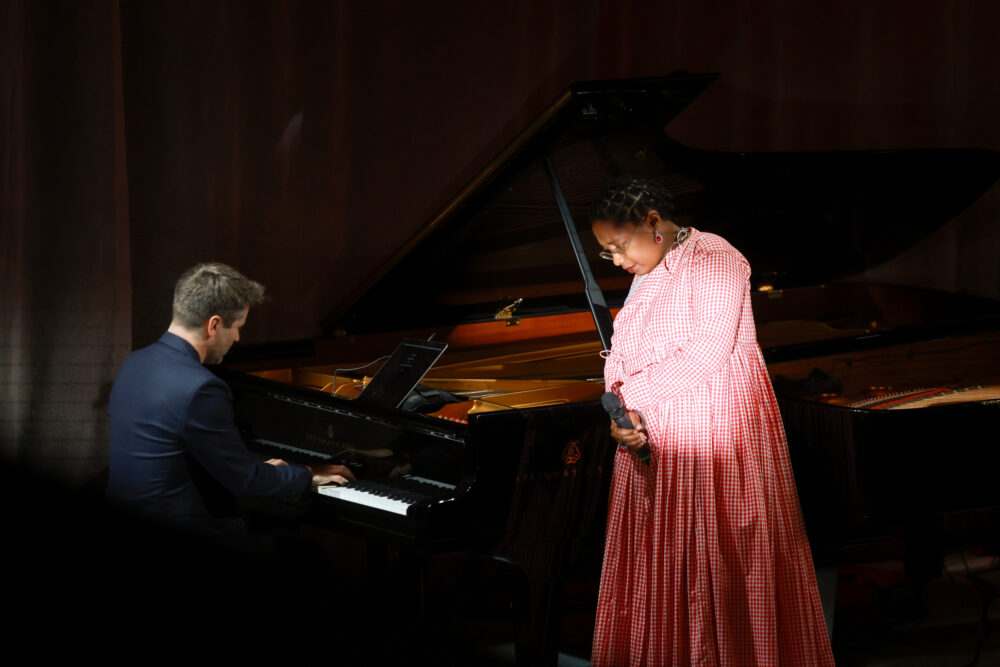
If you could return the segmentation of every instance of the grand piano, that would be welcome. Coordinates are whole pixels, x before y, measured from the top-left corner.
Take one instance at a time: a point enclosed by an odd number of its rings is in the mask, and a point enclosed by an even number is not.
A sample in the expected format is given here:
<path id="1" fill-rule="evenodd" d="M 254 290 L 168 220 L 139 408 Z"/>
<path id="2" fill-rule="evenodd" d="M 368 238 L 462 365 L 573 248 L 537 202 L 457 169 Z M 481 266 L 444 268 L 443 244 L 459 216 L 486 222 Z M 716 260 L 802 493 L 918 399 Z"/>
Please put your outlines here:
<path id="1" fill-rule="evenodd" d="M 911 522 L 953 511 L 997 505 L 1000 489 L 993 481 L 1000 454 L 982 435 L 1000 423 L 1000 302 L 976 296 L 843 280 L 893 257 L 951 219 L 992 186 L 1000 173 L 1000 154 L 976 149 L 798 153 L 722 153 L 687 147 L 669 138 L 669 123 L 718 77 L 679 72 L 665 77 L 577 83 L 570 87 L 367 281 L 323 321 L 323 338 L 235 349 L 221 373 L 234 390 L 237 421 L 251 449 L 294 462 L 331 461 L 349 464 L 360 481 L 336 495 L 315 494 L 283 511 L 294 520 L 333 528 L 412 553 L 477 553 L 515 568 L 524 584 L 518 651 L 523 664 L 553 662 L 567 581 L 597 581 L 613 448 L 601 403 L 603 365 L 594 312 L 621 306 L 631 278 L 599 258 L 586 219 L 589 204 L 608 177 L 626 173 L 659 180 L 675 193 L 678 223 L 725 236 L 750 259 L 757 332 L 780 399 L 806 522 L 818 559 L 863 526 Z M 403 338 L 446 341 L 447 351 L 400 408 L 378 408 L 354 402 L 379 365 Z M 582 278 L 561 216 L 578 227 L 596 290 Z"/>

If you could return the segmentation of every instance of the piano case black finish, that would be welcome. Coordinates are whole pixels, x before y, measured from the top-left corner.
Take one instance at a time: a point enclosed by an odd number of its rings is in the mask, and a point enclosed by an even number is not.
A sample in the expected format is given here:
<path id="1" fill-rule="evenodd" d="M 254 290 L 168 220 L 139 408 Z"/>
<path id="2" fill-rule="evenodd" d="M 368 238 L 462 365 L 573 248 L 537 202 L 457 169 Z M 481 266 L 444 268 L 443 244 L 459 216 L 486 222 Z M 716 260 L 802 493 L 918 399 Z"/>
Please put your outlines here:
<path id="1" fill-rule="evenodd" d="M 455 486 L 454 494 L 395 517 L 323 498 L 312 498 L 301 519 L 355 531 L 417 550 L 468 549 L 506 559 L 521 567 L 532 587 L 530 625 L 519 638 L 524 661 L 553 661 L 559 595 L 565 576 L 586 561 L 596 581 L 592 554 L 600 552 L 612 448 L 600 403 L 602 362 L 574 260 L 542 164 L 549 158 L 583 238 L 590 238 L 585 212 L 608 176 L 625 173 L 658 179 L 676 192 L 677 222 L 720 234 L 744 252 L 754 269 L 752 283 L 759 338 L 773 373 L 801 380 L 817 365 L 839 373 L 836 360 L 886 352 L 904 361 L 882 366 L 877 385 L 890 388 L 914 381 L 906 352 L 934 340 L 980 332 L 977 344 L 995 359 L 998 302 L 916 289 L 836 282 L 894 256 L 952 218 L 992 186 L 1000 172 L 999 154 L 979 149 L 801 153 L 718 153 L 683 146 L 671 140 L 664 127 L 717 78 L 680 72 L 661 78 L 575 83 L 361 287 L 324 320 L 325 339 L 234 349 L 224 375 L 235 390 L 237 415 L 252 447 L 257 440 L 281 442 L 335 460 L 367 463 L 367 475 L 392 475 L 394 470 L 434 470 Z M 930 408 L 903 417 L 831 405 L 826 396 L 785 396 L 781 404 L 808 526 L 820 553 L 865 521 L 1000 504 L 998 486 L 986 484 L 981 471 L 997 469 L 998 455 L 955 424 L 986 428 L 998 424 L 996 403 Z M 384 355 L 403 337 L 434 335 L 449 342 L 449 350 L 423 383 L 462 399 L 426 415 L 350 406 L 351 383 L 335 371 Z M 613 308 L 622 303 L 629 279 L 596 256 L 598 245 L 585 243 L 591 265 Z M 1000 382 L 996 368 L 947 361 L 954 371 L 936 380 L 932 363 L 926 374 L 935 383 Z M 391 451 L 392 466 L 362 454 L 375 449 Z M 950 463 L 942 467 L 944 442 Z"/>

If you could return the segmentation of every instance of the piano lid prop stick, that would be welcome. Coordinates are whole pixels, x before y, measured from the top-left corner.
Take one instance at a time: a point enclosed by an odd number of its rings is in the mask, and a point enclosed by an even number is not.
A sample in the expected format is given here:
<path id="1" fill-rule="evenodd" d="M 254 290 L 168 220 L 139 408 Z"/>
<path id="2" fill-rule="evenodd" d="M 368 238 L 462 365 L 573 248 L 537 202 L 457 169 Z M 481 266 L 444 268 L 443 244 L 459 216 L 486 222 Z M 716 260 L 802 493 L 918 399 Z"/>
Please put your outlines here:
<path id="1" fill-rule="evenodd" d="M 607 350 L 611 350 L 611 337 L 613 330 L 612 319 L 604 296 L 592 273 L 581 242 L 550 158 L 547 155 L 544 159 L 544 166 L 556 203 L 565 226 L 585 285 L 585 292 L 603 348 Z"/>

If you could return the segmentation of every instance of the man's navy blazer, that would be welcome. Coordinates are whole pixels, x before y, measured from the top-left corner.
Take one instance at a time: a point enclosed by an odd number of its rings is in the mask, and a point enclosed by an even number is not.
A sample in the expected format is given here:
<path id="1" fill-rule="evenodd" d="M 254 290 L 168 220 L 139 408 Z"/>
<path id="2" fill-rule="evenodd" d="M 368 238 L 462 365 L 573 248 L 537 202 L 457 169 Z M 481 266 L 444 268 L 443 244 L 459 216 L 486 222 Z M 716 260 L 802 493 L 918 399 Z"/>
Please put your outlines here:
<path id="1" fill-rule="evenodd" d="M 218 535 L 227 532 L 238 514 L 237 496 L 296 499 L 310 487 L 311 473 L 303 466 L 272 466 L 250 454 L 234 424 L 231 392 L 228 385 L 201 364 L 196 350 L 182 338 L 167 332 L 156 343 L 132 353 L 122 364 L 111 393 L 109 410 L 111 422 L 109 482 L 107 492 L 111 501 L 141 515 L 203 534 Z"/>

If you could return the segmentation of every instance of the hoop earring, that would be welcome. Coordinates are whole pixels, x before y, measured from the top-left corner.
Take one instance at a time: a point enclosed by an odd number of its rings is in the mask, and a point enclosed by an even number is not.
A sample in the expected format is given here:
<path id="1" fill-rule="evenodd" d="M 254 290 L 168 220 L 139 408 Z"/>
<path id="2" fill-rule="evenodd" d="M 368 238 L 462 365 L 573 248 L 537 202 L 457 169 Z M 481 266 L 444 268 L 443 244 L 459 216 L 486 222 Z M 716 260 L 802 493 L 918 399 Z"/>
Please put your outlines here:
<path id="1" fill-rule="evenodd" d="M 663 242 L 663 237 L 657 229 L 655 232 L 654 230 L 654 239 L 655 243 L 660 244 Z"/>

